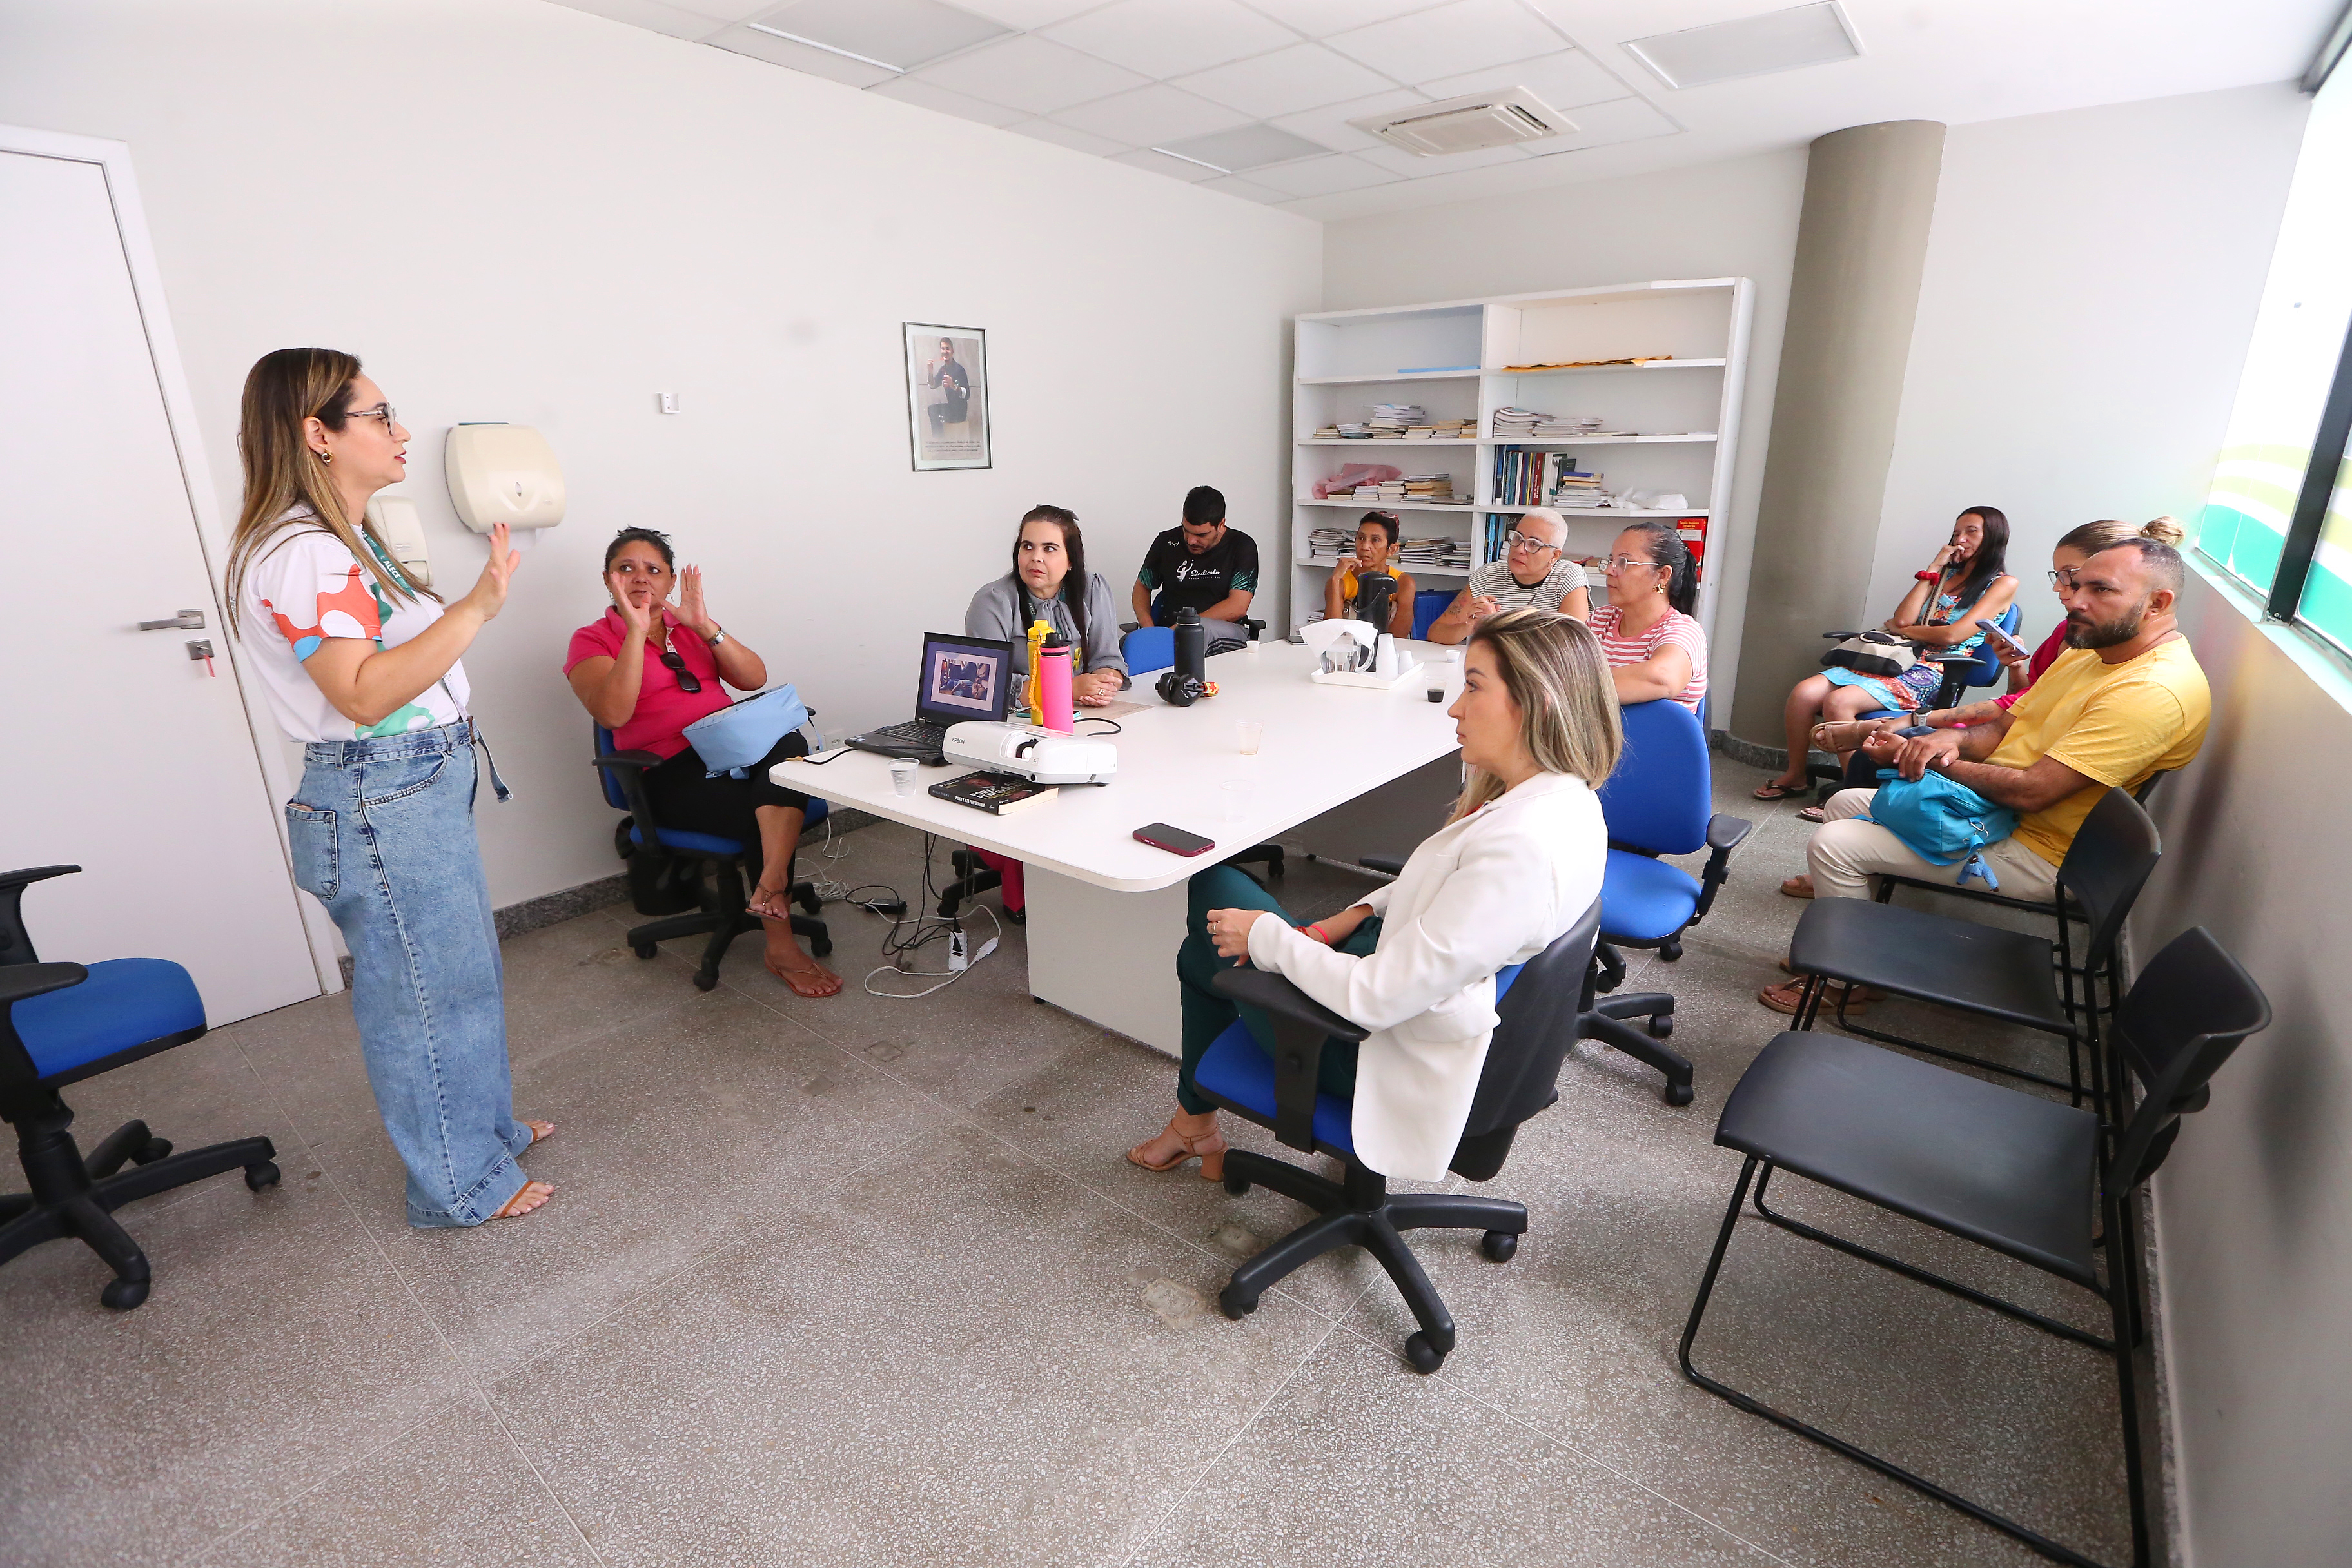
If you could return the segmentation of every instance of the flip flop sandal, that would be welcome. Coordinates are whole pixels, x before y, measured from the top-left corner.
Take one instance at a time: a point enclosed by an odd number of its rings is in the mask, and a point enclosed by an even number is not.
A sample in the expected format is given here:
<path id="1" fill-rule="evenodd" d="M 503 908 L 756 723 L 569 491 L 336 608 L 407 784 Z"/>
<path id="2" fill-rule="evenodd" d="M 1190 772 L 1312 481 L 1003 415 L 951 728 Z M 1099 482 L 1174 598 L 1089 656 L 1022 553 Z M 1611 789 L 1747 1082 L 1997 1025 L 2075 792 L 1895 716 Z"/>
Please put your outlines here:
<path id="1" fill-rule="evenodd" d="M 785 984 L 795 994 L 806 999 L 824 999 L 838 994 L 843 987 L 843 982 L 836 976 L 832 978 L 829 989 L 824 979 L 814 972 L 797 972 L 780 969 L 772 964 L 764 964 L 768 972 Z"/>
<path id="2" fill-rule="evenodd" d="M 1821 824 L 1826 821 L 1824 806 L 1816 805 L 1801 809 L 1796 815 L 1798 820 L 1814 824 Z"/>
<path id="3" fill-rule="evenodd" d="M 1769 781 L 1752 793 L 1751 798 L 1766 802 L 1774 802 L 1804 795 L 1810 792 L 1812 786 L 1810 782 L 1797 784 L 1787 784 L 1775 781 Z"/>

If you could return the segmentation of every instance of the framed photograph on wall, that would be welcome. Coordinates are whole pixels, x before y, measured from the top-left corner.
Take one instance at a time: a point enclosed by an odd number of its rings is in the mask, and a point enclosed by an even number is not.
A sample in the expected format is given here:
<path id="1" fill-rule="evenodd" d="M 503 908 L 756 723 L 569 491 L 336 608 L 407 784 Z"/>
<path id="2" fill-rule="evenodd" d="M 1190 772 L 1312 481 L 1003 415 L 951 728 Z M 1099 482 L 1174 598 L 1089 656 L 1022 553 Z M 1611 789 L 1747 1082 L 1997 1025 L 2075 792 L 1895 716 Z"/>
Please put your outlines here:
<path id="1" fill-rule="evenodd" d="M 992 465 L 988 413 L 985 331 L 980 329 L 913 322 L 902 323 L 914 470 L 989 468 Z"/>

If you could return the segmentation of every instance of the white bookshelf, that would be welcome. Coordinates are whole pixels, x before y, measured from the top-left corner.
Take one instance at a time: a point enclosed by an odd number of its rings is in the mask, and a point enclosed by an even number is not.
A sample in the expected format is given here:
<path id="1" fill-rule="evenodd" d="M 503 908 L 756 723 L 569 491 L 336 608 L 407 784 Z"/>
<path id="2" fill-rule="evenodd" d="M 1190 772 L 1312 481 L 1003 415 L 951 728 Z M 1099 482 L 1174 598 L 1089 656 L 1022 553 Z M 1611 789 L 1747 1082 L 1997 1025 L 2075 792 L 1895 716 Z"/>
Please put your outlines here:
<path id="1" fill-rule="evenodd" d="M 1626 521 L 1640 519 L 1705 519 L 1706 541 L 1696 615 L 1713 638 L 1717 599 L 1715 579 L 1729 537 L 1746 521 L 1728 515 L 1754 289 L 1746 278 L 1643 282 L 1384 309 L 1318 313 L 1296 317 L 1290 604 L 1292 626 L 1321 608 L 1331 558 L 1312 556 L 1307 540 L 1315 528 L 1345 527 L 1370 506 L 1350 499 L 1316 500 L 1313 486 L 1350 461 L 1332 448 L 1360 448 L 1359 461 L 1388 464 L 1407 474 L 1446 473 L 1465 504 L 1377 503 L 1398 514 L 1406 536 L 1468 539 L 1475 560 L 1488 560 L 1486 519 L 1530 510 L 1496 501 L 1496 455 L 1505 447 L 1576 454 L 1580 468 L 1603 474 L 1605 490 L 1680 492 L 1691 504 L 1680 511 L 1569 507 L 1570 555 L 1599 557 Z M 1316 439 L 1311 432 L 1331 423 L 1362 421 L 1376 402 L 1420 403 L 1433 420 L 1477 419 L 1478 440 Z M 1498 441 L 1491 436 L 1494 411 L 1514 405 L 1566 416 L 1597 414 L 1616 435 L 1566 441 Z M 1507 365 L 1670 354 L 1643 363 L 1513 373 Z M 1458 588 L 1467 573 L 1414 564 L 1406 567 L 1424 588 Z"/>

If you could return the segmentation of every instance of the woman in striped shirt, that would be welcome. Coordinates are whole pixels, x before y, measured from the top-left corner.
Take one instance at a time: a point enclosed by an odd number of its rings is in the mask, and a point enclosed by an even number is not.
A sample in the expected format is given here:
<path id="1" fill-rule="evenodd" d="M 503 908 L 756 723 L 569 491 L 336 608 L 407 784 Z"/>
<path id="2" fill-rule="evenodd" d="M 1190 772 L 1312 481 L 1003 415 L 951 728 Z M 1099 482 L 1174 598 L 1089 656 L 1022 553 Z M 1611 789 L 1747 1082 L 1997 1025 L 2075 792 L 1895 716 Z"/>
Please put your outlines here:
<path id="1" fill-rule="evenodd" d="M 1706 637 L 1702 627 L 1688 613 L 1696 597 L 1696 564 L 1677 529 L 1665 521 L 1646 520 L 1630 525 L 1618 534 L 1605 564 L 1608 603 L 1592 609 L 1590 621 L 1611 667 L 1621 706 L 1668 697 L 1697 714 L 1707 686 Z"/>

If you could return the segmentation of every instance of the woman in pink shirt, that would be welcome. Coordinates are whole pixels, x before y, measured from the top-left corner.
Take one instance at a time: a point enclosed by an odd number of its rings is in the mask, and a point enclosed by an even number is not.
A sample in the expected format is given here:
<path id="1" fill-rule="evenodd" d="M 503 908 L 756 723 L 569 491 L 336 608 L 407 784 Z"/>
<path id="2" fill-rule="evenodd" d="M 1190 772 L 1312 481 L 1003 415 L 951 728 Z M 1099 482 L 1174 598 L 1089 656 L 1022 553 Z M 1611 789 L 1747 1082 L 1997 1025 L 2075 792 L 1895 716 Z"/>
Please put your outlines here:
<path id="1" fill-rule="evenodd" d="M 837 994 L 842 981 L 799 946 L 791 931 L 786 890 L 792 859 L 804 820 L 809 797 L 769 782 L 768 767 L 807 750 L 799 731 L 790 733 L 742 779 L 705 776 L 707 767 L 682 732 L 688 724 L 731 704 L 726 687 L 750 691 L 764 687 L 768 674 L 761 657 L 726 632 L 708 611 L 698 566 L 676 570 L 670 542 L 656 530 L 625 528 L 606 549 L 604 581 L 613 604 L 600 619 L 574 631 L 564 669 L 574 693 L 597 722 L 613 731 L 616 750 L 650 752 L 666 761 L 643 775 L 650 804 L 663 826 L 745 843 L 758 879 L 748 906 L 764 923 L 767 967 L 801 996 L 814 998 Z M 676 607 L 667 603 L 673 585 L 679 591 Z"/>
<path id="2" fill-rule="evenodd" d="M 1677 529 L 1665 521 L 1645 520 L 1628 526 L 1618 534 L 1605 565 L 1607 602 L 1591 609 L 1590 626 L 1601 641 L 1621 705 L 1670 698 L 1696 714 L 1707 688 L 1707 658 L 1705 631 L 1688 613 L 1696 600 L 1696 563 Z"/>

